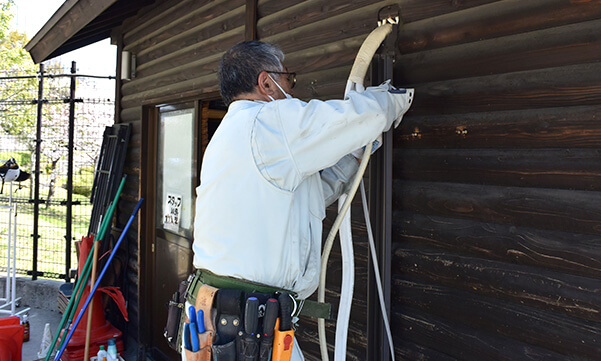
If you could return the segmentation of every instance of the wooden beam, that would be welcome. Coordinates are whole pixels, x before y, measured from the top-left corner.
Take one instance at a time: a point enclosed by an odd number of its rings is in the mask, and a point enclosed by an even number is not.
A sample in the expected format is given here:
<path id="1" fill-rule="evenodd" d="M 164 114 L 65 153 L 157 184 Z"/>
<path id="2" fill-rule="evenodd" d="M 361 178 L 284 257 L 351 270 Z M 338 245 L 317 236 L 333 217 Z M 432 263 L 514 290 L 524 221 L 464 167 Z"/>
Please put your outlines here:
<path id="1" fill-rule="evenodd" d="M 423 346 L 403 338 L 397 337 L 400 333 L 393 334 L 396 359 L 405 360 L 435 361 L 457 361 L 457 359 L 445 354 Z M 397 326 L 396 332 L 399 328 Z"/>
<path id="2" fill-rule="evenodd" d="M 69 12 L 72 7 L 76 5 L 79 0 L 66 0 L 52 16 L 25 46 L 25 50 L 30 51 L 32 47 L 40 41 L 57 23 L 61 19 Z"/>
<path id="3" fill-rule="evenodd" d="M 399 51 L 403 54 L 457 44 L 482 40 L 573 23 L 599 18 L 601 14 L 601 5 L 600 1 L 544 0 L 504 0 L 452 13 L 405 24 L 401 29 L 398 43 Z"/>
<path id="4" fill-rule="evenodd" d="M 136 71 L 137 78 L 144 78 L 171 69 L 177 68 L 193 62 L 198 61 L 205 57 L 224 52 L 232 46 L 243 39 L 244 27 L 237 27 L 226 32 L 210 37 L 191 45 L 167 53 L 159 52 L 152 54 L 148 53 L 149 57 L 142 57 L 142 63 L 137 66 Z"/>
<path id="5" fill-rule="evenodd" d="M 207 145 L 208 147 L 209 139 L 208 123 L 210 116 L 209 102 L 202 102 L 200 118 L 200 127 L 199 131 L 200 135 L 200 140 L 201 156 L 204 157 L 205 152 Z M 198 163 L 201 164 L 202 157 Z"/>
<path id="6" fill-rule="evenodd" d="M 350 65 L 352 65 L 359 49 L 366 37 L 362 34 L 354 37 L 343 39 L 334 43 L 328 43 L 286 54 L 286 66 L 293 71 L 297 72 L 301 76 L 308 73 Z M 348 75 L 346 73 L 345 80 Z"/>
<path id="7" fill-rule="evenodd" d="M 161 47 L 171 46 L 171 52 L 219 34 L 225 30 L 232 29 L 242 25 L 244 14 L 244 0 L 217 0 L 196 8 L 184 7 L 175 13 L 168 12 L 158 15 L 152 20 L 155 24 L 150 28 L 146 29 L 135 37 L 130 37 L 126 32 L 124 40 L 125 50 L 131 51 L 144 61 L 146 53 L 154 52 Z M 224 21 L 232 18 L 237 21 Z M 208 30 L 209 34 L 205 34 Z"/>
<path id="8" fill-rule="evenodd" d="M 340 67 L 333 68 L 307 73 L 302 73 L 297 77 L 298 81 L 297 85 L 294 89 L 294 96 L 304 100 L 316 99 L 331 99 L 335 98 L 342 99 L 347 80 L 351 67 L 351 63 Z"/>
<path id="9" fill-rule="evenodd" d="M 498 261 L 521 266 L 535 267 L 539 269 L 587 277 L 597 279 L 601 278 L 601 235 L 588 235 L 494 223 L 446 217 L 423 215 L 414 213 L 395 211 L 393 215 L 393 241 L 398 246 L 440 250 L 457 255 Z"/>
<path id="10" fill-rule="evenodd" d="M 344 39 L 362 35 L 366 38 L 370 31 L 377 27 L 377 16 L 378 10 L 382 7 L 382 3 L 377 3 L 368 6 L 336 15 L 331 17 L 326 20 L 307 24 L 299 27 L 267 36 L 262 33 L 260 21 L 258 27 L 258 35 L 261 40 L 267 41 L 278 45 L 286 54 L 321 45 L 338 42 Z"/>
<path id="11" fill-rule="evenodd" d="M 410 114 L 442 114 L 480 112 L 495 110 L 528 109 L 585 105 L 601 105 L 601 62 L 597 62 L 550 68 L 446 81 L 429 83 L 416 86 L 416 95 Z"/>
<path id="12" fill-rule="evenodd" d="M 347 12 L 363 8 L 374 4 L 374 0 L 360 0 L 356 1 L 340 0 L 333 0 L 325 2 L 321 0 L 297 1 L 283 1 L 281 0 L 276 3 L 260 2 L 259 7 L 260 17 L 257 25 L 260 37 L 263 38 L 276 35 L 285 32 L 310 24 L 329 19 Z M 372 16 L 375 24 L 377 14 L 373 13 Z M 380 9 L 385 5 L 379 4 Z M 286 18 L 286 22 L 281 20 Z"/>
<path id="13" fill-rule="evenodd" d="M 482 221 L 543 229 L 594 235 L 601 235 L 601 212 L 598 207 L 601 202 L 601 192 L 580 191 L 518 187 L 491 186 L 467 184 L 433 182 L 393 181 L 393 209 L 429 215 Z"/>
<path id="14" fill-rule="evenodd" d="M 245 40 L 248 41 L 253 40 L 257 40 L 257 19 L 258 15 L 257 10 L 257 0 L 246 0 L 246 6 L 245 29 Z"/>
<path id="15" fill-rule="evenodd" d="M 69 0 L 64 3 L 44 26 L 24 48 L 30 52 L 31 56 L 35 63 L 43 61 L 70 38 L 118 0 Z"/>
<path id="16" fill-rule="evenodd" d="M 531 70 L 599 61 L 601 52 L 601 20 L 595 20 L 523 33 L 414 53 L 400 56 L 395 65 L 395 80 L 398 85 L 423 83 L 428 82 Z"/>
<path id="17" fill-rule="evenodd" d="M 190 8 L 197 8 L 205 6 L 210 0 L 171 0 L 167 1 L 163 1 L 158 4 L 154 4 L 138 12 L 136 16 L 129 19 L 123 24 L 123 31 L 125 35 L 124 39 L 126 43 L 130 43 L 148 34 L 153 33 L 156 29 L 165 25 L 165 23 L 175 21 L 190 13 Z"/>
<path id="18" fill-rule="evenodd" d="M 509 302 L 576 318 L 585 321 L 591 321 L 598 324 L 601 320 L 601 296 L 598 291 L 598 279 L 560 273 L 541 268 L 457 255 L 444 250 L 437 250 L 402 246 L 394 252 L 395 262 L 395 274 L 405 279 L 414 279 L 476 294 L 480 297 L 487 297 L 498 302 Z"/>
<path id="19" fill-rule="evenodd" d="M 394 133 L 396 146 L 403 148 L 530 148 L 551 148 L 555 147 L 574 148 L 601 148 L 601 124 L 599 120 L 601 105 L 593 106 L 575 106 L 563 108 L 547 108 L 456 114 L 437 114 L 421 116 L 406 116 Z"/>
<path id="20" fill-rule="evenodd" d="M 208 118 L 209 119 L 222 119 L 225 115 L 227 112 L 226 110 L 212 109 L 208 109 L 208 114 L 207 112 Z M 208 140 L 207 138 L 207 142 L 208 144 Z"/>
<path id="21" fill-rule="evenodd" d="M 374 0 L 357 0 L 353 1 L 343 0 L 307 0 L 300 2 L 296 0 L 258 0 L 259 19 L 270 18 L 269 25 L 265 24 L 265 29 L 270 35 L 279 32 L 278 27 L 296 27 L 327 18 L 332 14 L 344 12 L 374 3 Z M 426 3 L 422 0 L 396 0 L 402 11 L 402 20 L 406 23 L 478 6 L 500 0 L 461 0 L 457 1 L 441 0 L 430 0 Z M 391 1 L 381 1 L 381 7 L 389 5 Z M 285 17 L 293 11 L 294 16 Z M 285 22 L 280 15 L 284 16 Z"/>
<path id="22" fill-rule="evenodd" d="M 123 95 L 134 95 L 149 89 L 158 88 L 171 85 L 177 86 L 177 84 L 192 79 L 202 77 L 207 75 L 216 74 L 218 67 L 219 61 L 222 55 L 220 52 L 206 57 L 202 57 L 197 61 L 191 62 L 179 67 L 170 68 L 162 72 L 148 75 L 142 78 L 138 77 L 123 85 Z"/>
<path id="23" fill-rule="evenodd" d="M 169 84 L 153 89 L 151 88 L 145 91 L 125 96 L 122 99 L 122 108 L 128 108 L 142 105 L 161 104 L 168 101 L 172 102 L 190 100 L 201 95 L 208 97 L 210 93 L 218 97 L 219 93 L 217 77 L 216 73 L 212 73 L 207 75 L 174 84 Z"/>
<path id="24" fill-rule="evenodd" d="M 529 360 L 565 361 L 567 356 L 579 359 L 595 359 L 599 353 L 597 336 L 600 331 L 597 324 L 587 323 L 564 316 L 537 310 L 507 302 L 502 302 L 480 297 L 471 292 L 462 292 L 437 285 L 399 280 L 393 280 L 394 294 L 392 332 L 396 339 L 407 340 L 450 356 L 455 360 L 473 361 L 494 360 L 512 361 Z M 580 342 L 585 348 L 579 347 Z"/>
<path id="25" fill-rule="evenodd" d="M 544 149 L 532 149 L 397 149 L 394 153 L 394 178 L 418 181 L 431 181 L 525 187 L 566 189 L 596 191 L 601 191 L 601 168 L 598 148 L 574 148 L 564 149 L 558 148 Z M 511 143 L 510 136 L 507 141 Z"/>

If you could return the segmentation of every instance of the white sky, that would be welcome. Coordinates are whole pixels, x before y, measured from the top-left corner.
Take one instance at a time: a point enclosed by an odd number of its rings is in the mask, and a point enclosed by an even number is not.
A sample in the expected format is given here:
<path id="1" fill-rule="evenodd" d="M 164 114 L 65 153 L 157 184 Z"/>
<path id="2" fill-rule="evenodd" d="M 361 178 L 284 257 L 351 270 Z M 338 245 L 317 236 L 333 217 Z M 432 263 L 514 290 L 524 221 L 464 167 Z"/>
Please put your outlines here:
<path id="1" fill-rule="evenodd" d="M 116 47 L 110 44 L 110 39 L 104 40 L 77 50 L 65 54 L 59 57 L 64 66 L 70 69 L 72 61 L 76 61 L 77 69 L 79 74 L 107 76 L 110 75 L 115 75 Z M 15 0 L 13 24 L 12 28 L 26 33 L 29 39 L 32 39 L 35 35 L 51 17 L 62 4 L 65 0 Z"/>

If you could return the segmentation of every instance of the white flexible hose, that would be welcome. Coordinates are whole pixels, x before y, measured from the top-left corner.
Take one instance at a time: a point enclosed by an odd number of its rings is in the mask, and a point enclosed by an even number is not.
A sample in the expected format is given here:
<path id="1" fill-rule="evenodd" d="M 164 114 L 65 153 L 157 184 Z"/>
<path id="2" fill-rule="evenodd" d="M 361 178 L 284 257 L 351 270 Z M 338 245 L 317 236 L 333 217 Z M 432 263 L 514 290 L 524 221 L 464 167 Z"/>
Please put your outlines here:
<path id="1" fill-rule="evenodd" d="M 350 307 L 352 300 L 354 274 L 347 276 L 345 270 L 349 266 L 354 269 L 354 256 L 352 250 L 352 238 L 350 230 L 350 213 L 347 213 L 361 181 L 371 155 L 372 141 L 366 147 L 358 171 L 345 199 L 341 198 L 338 215 L 326 239 L 321 260 L 321 270 L 318 291 L 318 302 L 325 302 L 325 290 L 327 265 L 335 237 L 343 222 L 345 223 L 341 232 L 341 246 L 343 254 L 343 280 L 341 294 L 341 303 L 337 320 L 335 355 L 335 361 L 345 360 L 347 335 L 350 316 Z M 368 36 L 360 48 L 350 73 L 345 92 L 345 97 L 349 90 L 363 91 L 363 80 L 374 54 L 384 39 L 392 30 L 392 25 L 386 24 L 373 30 Z M 325 320 L 320 318 L 318 322 L 318 331 L 322 361 L 329 361 L 325 328 Z M 387 317 L 385 312 L 384 317 L 387 325 Z M 371 232 L 371 226 L 368 222 L 368 228 Z M 390 343 L 392 346 L 392 338 L 390 337 Z M 377 278 L 379 284 L 379 272 Z M 348 293 L 350 288 L 350 296 Z"/>
<path id="2" fill-rule="evenodd" d="M 372 152 L 365 152 L 354 180 L 349 191 L 346 199 L 342 206 L 339 209 L 339 213 L 330 231 L 326 240 L 322 254 L 320 280 L 318 290 L 318 302 L 325 302 L 325 290 L 327 265 L 335 237 L 346 213 L 350 207 L 353 198 L 357 191 L 363 175 L 366 169 L 371 153 Z M 327 342 L 325 332 L 325 320 L 322 318 L 318 318 L 318 326 L 320 346 L 323 361 L 328 361 L 329 359 L 327 347 Z M 371 149 L 372 143 L 370 142 L 366 147 L 366 149 Z"/>
<path id="3" fill-rule="evenodd" d="M 343 219 L 340 229 L 340 239 L 342 263 L 342 278 L 340 298 L 336 325 L 334 359 L 336 361 L 342 361 L 346 360 L 346 349 L 351 309 L 354 290 L 354 254 L 352 238 L 351 217 L 350 208 Z M 344 195 L 339 198 L 339 207 L 343 206 L 347 197 Z"/>
<path id="4" fill-rule="evenodd" d="M 362 180 L 361 185 L 361 196 L 367 229 L 372 261 L 379 299 L 380 306 L 387 335 L 392 359 L 392 361 L 395 361 L 394 348 L 393 341 L 388 318 L 384 296 L 382 286 L 382 284 L 375 246 L 375 244 L 369 214 L 369 210 L 367 206 L 366 192 L 365 191 L 364 183 Z"/>

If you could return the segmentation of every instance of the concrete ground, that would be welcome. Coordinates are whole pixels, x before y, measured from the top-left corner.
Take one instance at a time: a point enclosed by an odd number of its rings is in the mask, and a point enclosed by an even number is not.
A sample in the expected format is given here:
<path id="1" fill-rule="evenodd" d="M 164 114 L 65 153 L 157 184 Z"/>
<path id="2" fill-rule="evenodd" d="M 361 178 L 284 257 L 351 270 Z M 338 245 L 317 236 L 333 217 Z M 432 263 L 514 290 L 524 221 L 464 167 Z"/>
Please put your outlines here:
<path id="1" fill-rule="evenodd" d="M 58 310 L 57 302 L 59 286 L 65 282 L 61 281 L 39 279 L 32 282 L 30 277 L 17 277 L 16 297 L 21 297 L 21 306 L 16 308 L 15 312 L 18 313 L 29 306 L 31 310 L 27 311 L 30 324 L 30 342 L 23 342 L 22 355 L 22 361 L 33 361 L 38 360 L 38 353 L 40 350 L 45 325 L 49 322 L 52 337 L 54 337 L 63 315 Z M 123 354 L 124 359 L 128 361 L 137 361 L 136 345 L 132 345 Z M 4 297 L 6 282 L 5 278 L 0 277 L 0 297 Z M 0 318 L 10 316 L 10 314 L 2 313 Z M 2 309 L 10 310 L 10 306 Z"/>
<path id="2" fill-rule="evenodd" d="M 49 322 L 52 336 L 54 336 L 59 325 L 62 315 L 57 311 L 53 311 L 34 307 L 30 309 L 28 318 L 30 323 L 30 342 L 23 342 L 22 355 L 22 361 L 29 361 L 38 360 L 38 353 L 40 350 L 45 324 Z"/>

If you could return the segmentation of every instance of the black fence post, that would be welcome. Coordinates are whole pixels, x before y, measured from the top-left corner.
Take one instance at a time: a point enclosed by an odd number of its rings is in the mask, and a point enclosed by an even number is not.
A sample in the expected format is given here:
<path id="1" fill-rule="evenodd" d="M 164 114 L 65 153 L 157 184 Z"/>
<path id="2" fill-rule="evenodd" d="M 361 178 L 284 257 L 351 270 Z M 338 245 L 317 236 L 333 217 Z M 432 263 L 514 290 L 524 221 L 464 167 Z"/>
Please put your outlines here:
<path id="1" fill-rule="evenodd" d="M 35 175 L 34 192 L 34 208 L 33 231 L 32 238 L 33 236 L 32 273 L 32 280 L 36 280 L 38 275 L 37 268 L 38 253 L 39 225 L 39 208 L 40 198 L 39 200 L 40 183 L 39 179 L 40 175 L 40 168 L 41 138 L 43 103 L 43 92 L 44 70 L 44 64 L 40 63 L 40 71 L 38 91 L 37 108 L 36 139 Z"/>
<path id="2" fill-rule="evenodd" d="M 73 178 L 74 146 L 74 134 L 75 102 L 76 77 L 72 74 L 76 74 L 76 62 L 72 61 L 70 84 L 69 111 L 68 145 L 68 163 L 67 186 L 66 234 L 65 237 L 66 243 L 65 252 L 65 281 L 70 283 L 71 250 L 72 234 L 72 215 L 73 193 Z"/>

